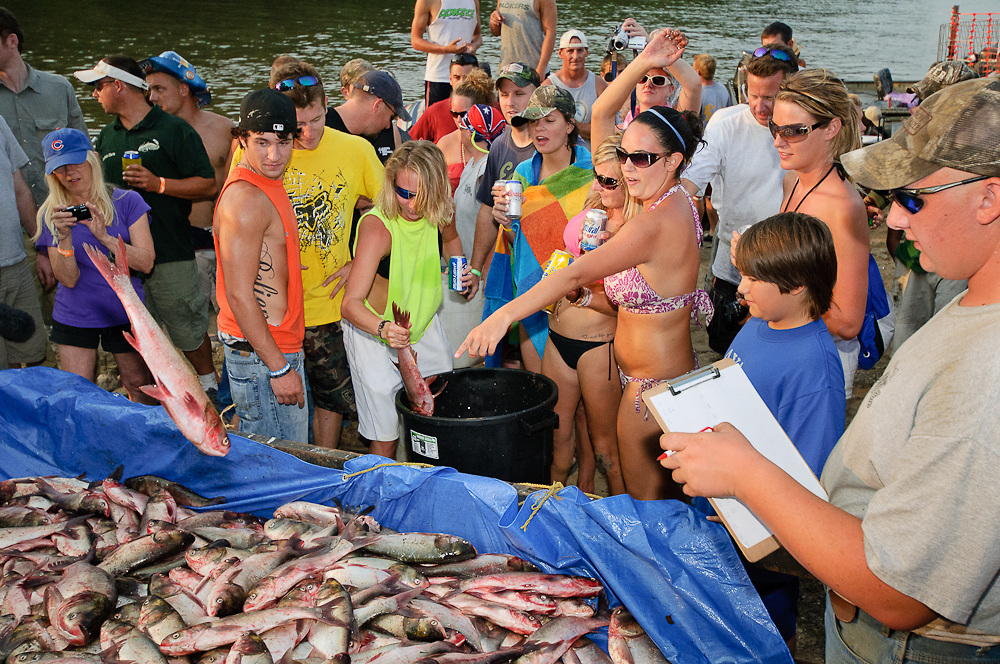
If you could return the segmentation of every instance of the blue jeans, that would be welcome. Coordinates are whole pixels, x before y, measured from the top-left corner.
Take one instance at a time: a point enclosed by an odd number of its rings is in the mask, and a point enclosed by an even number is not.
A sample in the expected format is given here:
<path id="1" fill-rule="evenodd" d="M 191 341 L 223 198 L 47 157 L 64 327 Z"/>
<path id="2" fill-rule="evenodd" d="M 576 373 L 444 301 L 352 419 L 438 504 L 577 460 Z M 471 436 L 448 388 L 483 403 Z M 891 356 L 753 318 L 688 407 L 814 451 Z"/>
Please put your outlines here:
<path id="1" fill-rule="evenodd" d="M 292 405 L 282 405 L 278 403 L 272 390 L 267 367 L 255 353 L 235 350 L 225 345 L 225 362 L 228 370 L 232 396 L 240 422 L 240 431 L 306 443 L 309 429 L 308 409 Z M 304 354 L 300 352 L 284 355 L 292 368 L 300 377 L 305 385 Z"/>
<path id="2" fill-rule="evenodd" d="M 1000 661 L 1000 646 L 981 647 L 931 639 L 906 631 L 888 630 L 868 614 L 860 610 L 853 621 L 846 623 L 835 618 L 828 597 L 825 616 L 826 640 L 825 663 L 832 664 L 884 663 L 889 664 L 936 664 L 990 662 Z"/>

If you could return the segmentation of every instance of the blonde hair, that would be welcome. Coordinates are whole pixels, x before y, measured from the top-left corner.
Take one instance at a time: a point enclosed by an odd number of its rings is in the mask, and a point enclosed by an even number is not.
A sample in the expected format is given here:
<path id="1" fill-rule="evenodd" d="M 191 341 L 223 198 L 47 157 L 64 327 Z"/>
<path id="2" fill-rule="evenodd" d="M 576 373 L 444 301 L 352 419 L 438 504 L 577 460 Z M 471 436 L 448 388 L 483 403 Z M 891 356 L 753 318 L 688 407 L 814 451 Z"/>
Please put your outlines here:
<path id="1" fill-rule="evenodd" d="M 643 211 L 642 202 L 628 192 L 621 166 L 615 150 L 621 146 L 622 134 L 615 134 L 605 139 L 594 151 L 592 155 L 592 162 L 594 166 L 608 164 L 613 165 L 614 176 L 619 182 L 619 186 L 623 188 L 625 202 L 623 209 L 623 218 L 626 222 Z M 592 208 L 605 209 L 601 201 L 599 192 L 590 191 L 585 204 L 585 208 Z"/>
<path id="2" fill-rule="evenodd" d="M 114 220 L 115 210 L 112 203 L 112 193 L 114 188 L 104 181 L 101 161 L 96 151 L 89 150 L 85 161 L 91 168 L 91 187 L 87 195 L 87 201 L 105 217 L 105 226 L 110 226 Z M 47 227 L 53 238 L 58 240 L 57 232 L 51 218 L 53 213 L 59 209 L 67 207 L 73 204 L 70 194 L 55 174 L 51 173 L 44 176 L 50 192 L 39 208 L 37 214 L 37 229 L 32 241 L 37 240 L 40 235 L 43 225 Z"/>
<path id="3" fill-rule="evenodd" d="M 375 206 L 391 217 L 401 216 L 402 211 L 395 189 L 395 179 L 400 172 L 407 169 L 416 173 L 420 182 L 415 200 L 414 209 L 430 223 L 440 228 L 451 223 L 454 213 L 454 203 L 451 195 L 445 159 L 442 151 L 433 143 L 427 140 L 407 141 L 396 150 L 385 163 L 384 172 L 384 185 L 375 200 Z"/>
<path id="4" fill-rule="evenodd" d="M 374 66 L 367 60 L 360 58 L 356 58 L 347 62 L 342 68 L 340 74 L 341 87 L 347 87 L 353 84 L 356 79 L 362 75 L 370 71 L 374 70 Z"/>
<path id="5" fill-rule="evenodd" d="M 842 154 L 861 147 L 860 126 L 860 112 L 850 98 L 844 83 L 830 71 L 816 68 L 803 70 L 785 77 L 775 100 L 795 104 L 813 116 L 817 122 L 829 123 L 834 117 L 841 121 L 841 128 L 830 144 L 831 157 L 838 162 Z"/>
<path id="6" fill-rule="evenodd" d="M 705 80 L 714 80 L 714 77 L 717 65 L 716 59 L 707 53 L 694 55 L 693 62 L 693 67 L 698 74 Z"/>
<path id="7" fill-rule="evenodd" d="M 465 78 L 461 84 L 455 89 L 454 94 L 458 96 L 463 96 L 469 98 L 473 104 L 491 105 L 495 102 L 494 93 L 495 88 L 493 81 L 487 73 L 480 69 L 473 69 Z"/>

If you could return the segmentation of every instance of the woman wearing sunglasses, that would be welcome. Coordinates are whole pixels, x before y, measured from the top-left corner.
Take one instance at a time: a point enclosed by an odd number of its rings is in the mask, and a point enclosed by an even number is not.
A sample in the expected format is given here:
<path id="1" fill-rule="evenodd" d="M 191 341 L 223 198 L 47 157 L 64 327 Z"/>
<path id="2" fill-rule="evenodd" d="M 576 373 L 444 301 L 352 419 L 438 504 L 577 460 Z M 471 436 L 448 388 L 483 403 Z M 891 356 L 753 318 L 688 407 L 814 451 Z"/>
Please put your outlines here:
<path id="1" fill-rule="evenodd" d="M 641 406 L 641 392 L 657 384 L 688 372 L 697 366 L 690 335 L 690 321 L 698 310 L 711 311 L 706 292 L 696 289 L 701 229 L 693 202 L 680 185 L 679 175 L 699 145 L 702 129 L 697 115 L 659 106 L 639 115 L 626 131 L 616 152 L 629 193 L 643 203 L 643 211 L 625 223 L 610 239 L 500 309 L 472 332 L 459 349 L 478 356 L 492 351 L 510 323 L 528 316 L 572 291 L 603 278 L 607 299 L 619 309 L 614 348 L 624 392 L 618 411 L 617 424 L 620 463 L 627 492 L 637 499 L 683 498 L 677 486 L 657 464 L 659 428 Z M 636 60 L 640 68 L 674 48 L 662 34 L 655 36 Z"/>
<path id="2" fill-rule="evenodd" d="M 502 186 L 494 186 L 494 218 L 501 227 L 496 252 L 492 261 L 485 288 L 486 305 L 484 317 L 539 281 L 545 264 L 553 251 L 563 249 L 562 233 L 570 217 L 582 209 L 593 179 L 590 151 L 578 143 L 579 134 L 574 118 L 576 107 L 572 96 L 561 88 L 546 85 L 535 89 L 525 110 L 512 117 L 511 124 L 515 127 L 527 126 L 536 153 L 517 166 L 510 179 L 521 182 L 522 216 L 518 219 L 508 219 L 508 195 Z M 539 373 L 548 335 L 548 317 L 543 311 L 519 321 L 521 359 L 526 369 Z"/>
<path id="3" fill-rule="evenodd" d="M 492 79 L 482 70 L 474 69 L 452 93 L 450 99 L 450 113 L 456 129 L 460 129 L 460 122 L 472 106 L 477 104 L 490 106 L 494 100 L 494 88 Z M 444 154 L 448 171 L 448 176 L 452 193 L 456 190 L 464 168 L 477 151 L 473 145 L 471 132 L 454 131 L 437 140 L 437 144 Z"/>
<path id="4" fill-rule="evenodd" d="M 346 284 L 342 310 L 344 318 L 344 343 L 347 351 L 357 403 L 360 435 L 371 441 L 370 452 L 394 458 L 399 424 L 393 400 L 403 381 L 395 362 L 397 349 L 412 345 L 417 354 L 418 367 L 425 377 L 453 369 L 451 347 L 437 312 L 443 298 L 438 241 L 440 232 L 445 255 L 462 255 L 461 242 L 451 221 L 454 212 L 443 154 L 432 142 L 422 140 L 406 142 L 386 161 L 384 184 L 372 210 L 361 218 L 355 245 L 353 268 Z M 394 321 L 393 304 L 410 314 L 408 328 Z M 466 288 L 471 280 L 467 271 L 462 280 Z"/>
<path id="5" fill-rule="evenodd" d="M 557 300 L 549 320 L 549 337 L 542 361 L 542 373 L 553 379 L 558 387 L 558 399 L 555 410 L 559 416 L 559 424 L 554 432 L 554 451 L 551 479 L 565 484 L 575 455 L 579 468 L 577 484 L 582 491 L 593 492 L 595 464 L 605 473 L 611 495 L 625 493 L 625 487 L 620 468 L 616 428 L 618 407 L 622 391 L 613 354 L 613 345 L 617 324 L 617 309 L 608 302 L 601 282 Z M 626 220 L 641 212 L 641 202 L 628 195 L 616 150 L 621 147 L 621 137 L 617 135 L 604 141 L 593 154 L 594 181 L 582 211 L 568 222 L 563 235 L 566 250 L 579 259 L 582 224 L 591 208 L 607 212 L 606 232 L 614 235 Z M 574 447 L 574 418 L 577 425 L 576 443 Z M 582 413 L 577 410 L 582 400 L 584 408 Z"/>
<path id="6" fill-rule="evenodd" d="M 845 369 L 845 392 L 850 396 L 860 345 L 857 339 L 865 314 L 868 288 L 869 236 L 865 206 L 859 192 L 846 177 L 839 164 L 840 155 L 861 147 L 858 112 L 841 81 L 827 70 L 810 68 L 786 77 L 776 98 L 772 119 L 769 123 L 782 168 L 786 170 L 782 211 L 797 211 L 817 217 L 830 228 L 835 243 L 838 269 L 832 305 L 823 318 L 833 337 Z M 739 237 L 734 237 L 734 248 Z"/>

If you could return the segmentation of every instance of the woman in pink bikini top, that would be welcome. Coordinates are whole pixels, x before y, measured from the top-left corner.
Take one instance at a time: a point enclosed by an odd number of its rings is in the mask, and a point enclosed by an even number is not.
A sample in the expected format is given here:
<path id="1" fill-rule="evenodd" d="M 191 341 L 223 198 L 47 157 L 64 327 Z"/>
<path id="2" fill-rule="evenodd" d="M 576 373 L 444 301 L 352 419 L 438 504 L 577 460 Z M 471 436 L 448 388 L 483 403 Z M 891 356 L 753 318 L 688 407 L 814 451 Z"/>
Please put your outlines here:
<path id="1" fill-rule="evenodd" d="M 643 203 L 644 211 L 625 223 L 613 237 L 498 310 L 470 333 L 458 351 L 478 356 L 493 350 L 511 323 L 537 311 L 567 294 L 603 278 L 607 298 L 593 294 L 587 305 L 594 308 L 618 306 L 618 323 L 614 345 L 625 388 L 618 414 L 619 450 L 620 463 L 628 493 L 637 499 L 657 499 L 684 495 L 657 462 L 659 426 L 636 410 L 635 403 L 643 387 L 684 374 L 696 366 L 690 333 L 690 318 L 693 305 L 711 306 L 697 290 L 700 226 L 692 205 L 679 183 L 680 172 L 696 150 L 703 130 L 697 116 L 658 106 L 639 115 L 625 131 L 618 154 L 629 193 Z M 672 63 L 684 49 L 676 33 L 656 32 L 645 49 L 609 87 L 599 100 L 610 94 L 609 107 L 622 103 L 635 84 L 633 74 Z"/>

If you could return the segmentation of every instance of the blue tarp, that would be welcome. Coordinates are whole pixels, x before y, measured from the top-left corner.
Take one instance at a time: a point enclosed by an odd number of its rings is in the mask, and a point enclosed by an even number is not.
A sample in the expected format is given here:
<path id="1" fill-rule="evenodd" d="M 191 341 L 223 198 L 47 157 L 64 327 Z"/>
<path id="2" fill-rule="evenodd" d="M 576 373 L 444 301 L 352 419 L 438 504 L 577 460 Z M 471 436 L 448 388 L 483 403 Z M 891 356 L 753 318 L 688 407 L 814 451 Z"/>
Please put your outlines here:
<path id="1" fill-rule="evenodd" d="M 122 464 L 126 477 L 150 473 L 183 483 L 204 496 L 226 496 L 225 508 L 266 516 L 291 499 L 374 507 L 373 518 L 400 531 L 445 532 L 465 537 L 481 552 L 513 553 L 537 564 L 546 571 L 597 577 L 605 584 L 612 606 L 624 602 L 673 664 L 757 662 L 792 664 L 791 656 L 748 580 L 726 531 L 679 501 L 644 502 L 621 496 L 592 501 L 571 486 L 548 500 L 532 515 L 533 498 L 518 508 L 516 491 L 506 483 L 445 468 L 423 469 L 401 466 L 374 468 L 386 460 L 371 454 L 349 461 L 343 471 L 320 467 L 242 437 L 232 436 L 232 452 L 221 458 L 203 455 L 187 442 L 162 408 L 136 405 L 71 374 L 43 367 L 0 372 L 0 479 L 51 474 L 101 479 Z"/>

